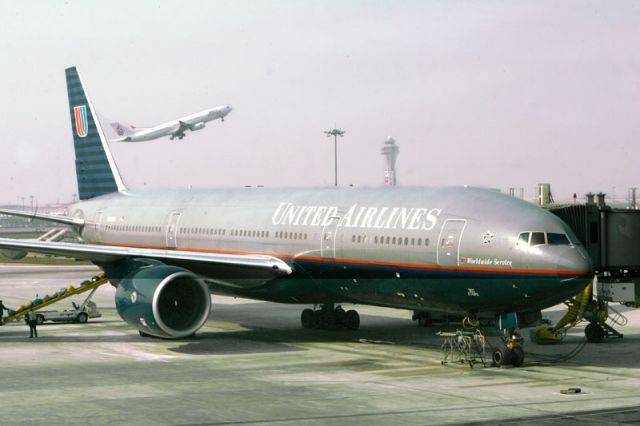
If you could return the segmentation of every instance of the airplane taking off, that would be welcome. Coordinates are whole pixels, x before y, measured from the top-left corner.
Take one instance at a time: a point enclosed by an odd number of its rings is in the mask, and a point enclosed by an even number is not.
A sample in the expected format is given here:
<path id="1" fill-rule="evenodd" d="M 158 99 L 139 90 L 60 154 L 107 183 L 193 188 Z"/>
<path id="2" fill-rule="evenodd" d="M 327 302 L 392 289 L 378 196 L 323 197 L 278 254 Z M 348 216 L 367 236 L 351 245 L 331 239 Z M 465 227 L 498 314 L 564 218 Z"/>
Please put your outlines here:
<path id="1" fill-rule="evenodd" d="M 361 188 L 281 189 L 253 188 L 197 190 L 129 190 L 125 186 L 75 66 L 66 70 L 80 201 L 70 206 L 68 217 L 7 210 L 0 213 L 40 218 L 74 227 L 85 244 L 0 238 L 0 252 L 15 258 L 31 252 L 89 260 L 98 266 L 116 287 L 116 307 L 121 317 L 142 334 L 175 339 L 195 334 L 209 317 L 212 293 L 285 303 L 318 305 L 320 309 L 303 309 L 301 316 L 302 327 L 358 329 L 361 320 L 356 310 L 342 310 L 340 303 L 364 304 L 463 315 L 473 318 L 512 318 L 560 303 L 581 291 L 594 277 L 590 258 L 569 227 L 556 216 L 528 202 L 490 190 L 464 187 L 434 188 Z M 521 347 L 513 342 L 494 353 L 518 366 L 525 357 Z"/>
<path id="2" fill-rule="evenodd" d="M 172 140 L 176 137 L 181 140 L 185 135 L 185 130 L 196 131 L 204 128 L 206 122 L 212 121 L 218 119 L 223 120 L 232 111 L 232 107 L 228 105 L 224 105 L 204 110 L 200 112 L 158 125 L 153 127 L 147 128 L 134 127 L 129 125 L 117 122 L 111 123 L 111 126 L 116 132 L 120 138 L 112 140 L 116 142 L 139 142 L 152 140 L 167 136 Z"/>

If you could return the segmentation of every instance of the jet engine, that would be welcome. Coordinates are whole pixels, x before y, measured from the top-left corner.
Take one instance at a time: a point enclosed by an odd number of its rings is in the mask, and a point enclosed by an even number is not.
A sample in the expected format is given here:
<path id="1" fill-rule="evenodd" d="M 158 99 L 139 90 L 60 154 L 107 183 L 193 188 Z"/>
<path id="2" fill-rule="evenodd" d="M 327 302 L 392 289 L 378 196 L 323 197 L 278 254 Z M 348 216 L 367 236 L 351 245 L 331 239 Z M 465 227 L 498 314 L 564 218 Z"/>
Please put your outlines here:
<path id="1" fill-rule="evenodd" d="M 192 125 L 191 130 L 194 131 L 200 130 L 204 128 L 205 127 L 205 123 L 204 122 L 200 122 Z"/>
<path id="2" fill-rule="evenodd" d="M 135 269 L 122 279 L 117 288 L 115 300 L 118 313 L 125 321 L 143 333 L 158 337 L 169 338 L 180 338 L 190 336 L 203 326 L 208 318 L 211 307 L 210 293 L 205 283 L 190 271 L 179 267 L 166 265 L 154 265 Z"/>
<path id="3" fill-rule="evenodd" d="M 15 250 L 3 249 L 4 250 L 0 250 L 0 254 L 3 256 L 13 260 L 19 260 L 23 258 L 27 255 L 27 252 L 19 250 Z"/>

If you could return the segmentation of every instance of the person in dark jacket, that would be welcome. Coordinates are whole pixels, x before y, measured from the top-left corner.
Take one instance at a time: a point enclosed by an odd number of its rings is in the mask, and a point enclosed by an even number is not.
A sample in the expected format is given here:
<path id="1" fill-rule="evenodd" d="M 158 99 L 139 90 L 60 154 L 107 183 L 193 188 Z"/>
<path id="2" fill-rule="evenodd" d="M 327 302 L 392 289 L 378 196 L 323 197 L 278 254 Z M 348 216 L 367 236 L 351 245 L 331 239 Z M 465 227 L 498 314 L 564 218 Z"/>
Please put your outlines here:
<path id="1" fill-rule="evenodd" d="M 30 328 L 30 336 L 28 337 L 32 338 L 34 337 L 36 338 L 38 337 L 37 330 L 37 316 L 36 312 L 31 309 L 28 314 L 27 317 L 27 321 Z"/>
<path id="2" fill-rule="evenodd" d="M 7 312 L 9 311 L 7 307 L 4 305 L 2 300 L 0 300 L 0 323 L 1 325 L 4 321 L 4 317 L 3 314 L 4 310 L 7 310 Z"/>

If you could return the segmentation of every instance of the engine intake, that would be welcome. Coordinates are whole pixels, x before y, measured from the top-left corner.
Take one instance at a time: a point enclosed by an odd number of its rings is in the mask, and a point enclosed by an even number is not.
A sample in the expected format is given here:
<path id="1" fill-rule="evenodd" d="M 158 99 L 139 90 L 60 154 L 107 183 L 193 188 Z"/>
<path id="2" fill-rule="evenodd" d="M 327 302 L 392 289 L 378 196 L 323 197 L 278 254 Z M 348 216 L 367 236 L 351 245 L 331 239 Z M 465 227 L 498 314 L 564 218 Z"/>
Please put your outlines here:
<path id="1" fill-rule="evenodd" d="M 203 326 L 208 318 L 211 307 L 211 301 L 208 289 L 204 282 L 191 272 L 183 268 L 166 265 L 156 265 L 137 269 L 125 276 L 119 284 L 116 293 L 116 308 L 121 317 L 128 323 L 142 332 L 158 337 L 171 338 L 178 338 L 190 336 Z"/>
<path id="2" fill-rule="evenodd" d="M 0 250 L 0 255 L 1 255 L 10 259 L 15 260 L 19 260 L 23 258 L 27 255 L 27 251 L 13 250 L 7 249 L 4 249 Z"/>

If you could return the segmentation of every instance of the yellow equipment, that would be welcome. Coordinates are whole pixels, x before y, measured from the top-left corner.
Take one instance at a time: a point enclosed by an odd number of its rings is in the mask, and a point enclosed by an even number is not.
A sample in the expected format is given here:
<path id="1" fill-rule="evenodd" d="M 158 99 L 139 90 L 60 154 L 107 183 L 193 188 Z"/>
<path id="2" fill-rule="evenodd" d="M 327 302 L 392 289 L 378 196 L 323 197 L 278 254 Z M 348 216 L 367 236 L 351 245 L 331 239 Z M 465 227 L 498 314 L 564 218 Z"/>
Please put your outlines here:
<path id="1" fill-rule="evenodd" d="M 109 280 L 102 274 L 101 274 L 92 280 L 83 282 L 77 289 L 71 286 L 66 289 L 64 293 L 51 295 L 40 303 L 36 305 L 33 305 L 33 301 L 27 301 L 7 317 L 4 323 L 0 322 L 0 326 L 8 322 L 17 320 L 27 315 L 31 310 L 36 311 L 67 298 L 73 296 L 95 289 L 109 282 Z"/>
<path id="2" fill-rule="evenodd" d="M 545 325 L 537 328 L 531 332 L 531 340 L 538 344 L 547 343 L 556 343 L 561 341 L 566 334 L 567 330 L 573 327 L 581 321 L 584 317 L 586 309 L 591 301 L 592 287 L 592 283 L 589 283 L 582 292 L 577 295 L 573 300 L 568 303 L 568 311 L 555 326 L 550 327 Z"/>

